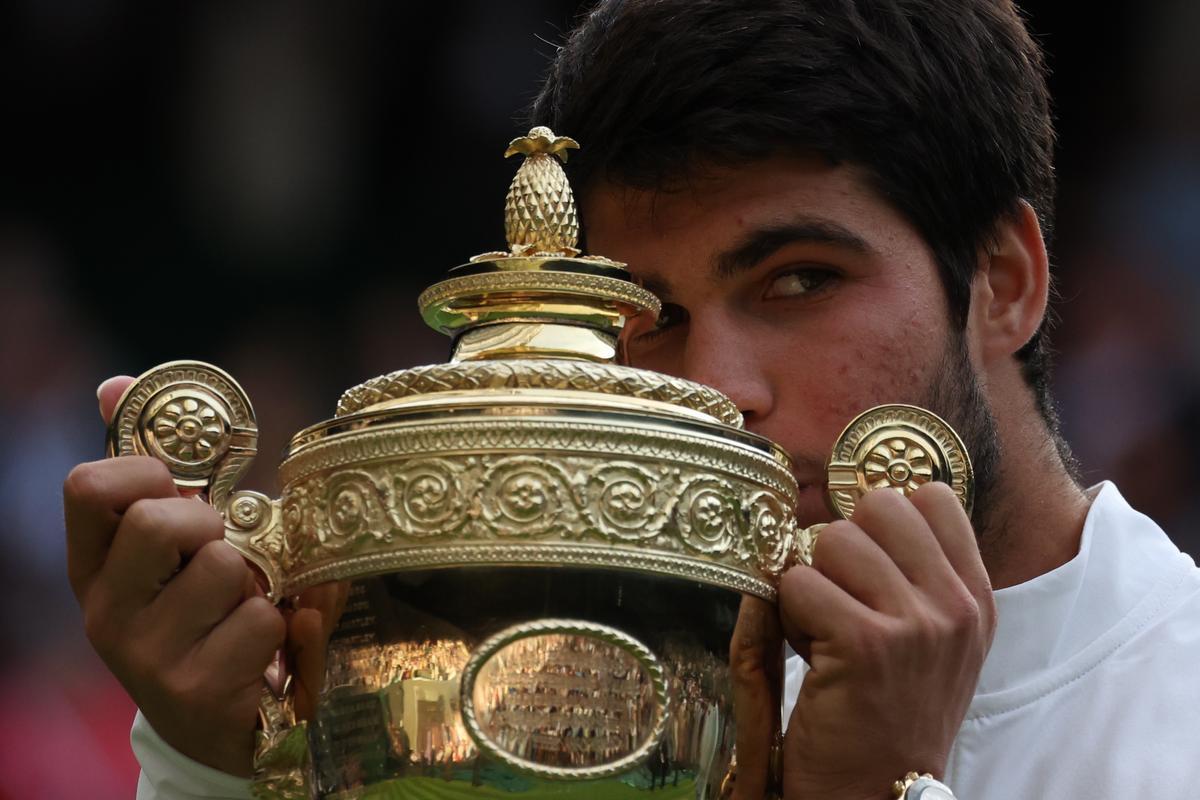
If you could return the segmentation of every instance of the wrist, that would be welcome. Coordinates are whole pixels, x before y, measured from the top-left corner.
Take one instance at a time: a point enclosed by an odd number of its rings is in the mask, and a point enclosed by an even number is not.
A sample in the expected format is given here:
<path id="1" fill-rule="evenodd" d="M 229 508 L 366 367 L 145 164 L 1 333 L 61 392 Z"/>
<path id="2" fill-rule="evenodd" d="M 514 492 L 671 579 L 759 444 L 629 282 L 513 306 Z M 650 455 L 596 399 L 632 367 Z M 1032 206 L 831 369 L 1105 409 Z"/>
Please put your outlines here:
<path id="1" fill-rule="evenodd" d="M 833 776 L 824 776 L 790 777 L 784 776 L 782 796 L 785 800 L 894 800 L 890 780 L 877 780 L 865 779 L 858 775 L 848 779 L 838 779 Z"/>
<path id="2" fill-rule="evenodd" d="M 954 795 L 947 786 L 928 772 L 909 772 L 898 778 L 895 770 L 885 775 L 877 772 L 867 775 L 860 772 L 850 776 L 840 776 L 828 774 L 807 774 L 798 770 L 788 772 L 785 768 L 782 783 L 782 796 L 787 800 L 947 800 L 954 800 Z M 926 792 L 932 787 L 940 787 L 939 792 Z"/>

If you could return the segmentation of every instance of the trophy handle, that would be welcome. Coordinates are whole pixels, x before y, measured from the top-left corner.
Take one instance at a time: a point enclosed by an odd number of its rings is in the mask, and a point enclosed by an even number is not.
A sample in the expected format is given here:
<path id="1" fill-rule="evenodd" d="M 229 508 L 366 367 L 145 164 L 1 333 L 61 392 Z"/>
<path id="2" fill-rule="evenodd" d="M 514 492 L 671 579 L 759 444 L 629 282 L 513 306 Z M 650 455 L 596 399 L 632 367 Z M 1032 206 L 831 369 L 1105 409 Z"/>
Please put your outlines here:
<path id="1" fill-rule="evenodd" d="M 268 598 L 277 603 L 282 585 L 280 503 L 254 491 L 233 491 L 236 484 L 250 466 L 257 451 L 257 426 L 253 410 L 243 389 L 225 371 L 200 361 L 175 361 L 157 366 L 136 379 L 123 394 L 107 431 L 107 456 L 148 455 L 166 464 L 179 490 L 203 496 L 224 517 L 225 539 L 264 574 L 268 583 Z M 307 723 L 295 719 L 291 678 L 282 659 L 267 671 L 259 707 L 261 727 L 256 740 L 253 793 L 263 800 L 305 800 L 309 799 Z"/>
<path id="2" fill-rule="evenodd" d="M 307 730 L 307 722 L 295 720 L 293 688 L 290 675 L 285 678 L 281 696 L 277 696 L 270 686 L 269 682 L 265 682 L 260 699 L 259 710 L 261 729 L 256 734 L 252 794 L 259 800 L 309 800 L 313 796 Z"/>
<path id="3" fill-rule="evenodd" d="M 280 559 L 282 544 L 278 502 L 254 491 L 232 491 L 256 455 L 258 431 L 252 405 L 240 385 L 220 368 L 198 361 L 175 361 L 157 366 L 136 379 L 122 395 L 108 430 L 107 455 L 149 455 L 165 463 L 181 492 L 204 495 L 225 520 L 225 539 L 266 576 L 273 601 L 282 585 Z"/>
<path id="4" fill-rule="evenodd" d="M 940 481 L 949 485 L 969 516 L 973 510 L 975 480 L 971 460 L 960 437 L 947 422 L 932 412 L 916 406 L 893 404 L 871 408 L 855 417 L 838 437 L 827 465 L 827 501 L 832 511 L 844 520 L 851 517 L 858 499 L 868 492 L 880 489 L 892 489 L 907 497 L 928 481 Z M 820 531 L 827 523 L 818 523 L 808 528 L 798 529 L 793 538 L 790 562 L 811 565 L 813 549 Z"/>

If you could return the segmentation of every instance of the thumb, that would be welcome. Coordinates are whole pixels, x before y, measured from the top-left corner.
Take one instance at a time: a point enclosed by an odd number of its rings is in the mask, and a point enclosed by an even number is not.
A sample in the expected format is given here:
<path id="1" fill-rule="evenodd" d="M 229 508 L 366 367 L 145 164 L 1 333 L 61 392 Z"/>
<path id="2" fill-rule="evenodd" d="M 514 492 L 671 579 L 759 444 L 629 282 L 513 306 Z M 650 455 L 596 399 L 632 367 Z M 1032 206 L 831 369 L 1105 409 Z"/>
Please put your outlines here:
<path id="1" fill-rule="evenodd" d="M 97 391 L 100 413 L 106 425 L 110 422 L 115 412 L 118 403 L 124 393 L 134 381 L 133 377 L 121 375 L 108 378 L 99 385 Z"/>

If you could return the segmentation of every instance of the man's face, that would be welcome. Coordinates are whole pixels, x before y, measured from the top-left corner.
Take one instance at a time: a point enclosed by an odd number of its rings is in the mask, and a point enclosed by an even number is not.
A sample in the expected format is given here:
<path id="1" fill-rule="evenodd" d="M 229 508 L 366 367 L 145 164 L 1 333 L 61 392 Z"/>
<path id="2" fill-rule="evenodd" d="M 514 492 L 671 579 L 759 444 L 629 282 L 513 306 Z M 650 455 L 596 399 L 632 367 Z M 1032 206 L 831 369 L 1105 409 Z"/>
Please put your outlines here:
<path id="1" fill-rule="evenodd" d="M 806 525 L 830 518 L 824 502 L 824 464 L 840 431 L 859 412 L 884 402 L 926 405 L 959 426 L 964 396 L 976 387 L 963 336 L 950 328 L 945 296 L 934 257 L 914 227 L 871 191 L 856 168 L 782 156 L 696 180 L 688 189 L 672 193 L 642 193 L 605 184 L 588 193 L 583 204 L 589 252 L 626 262 L 635 278 L 660 296 L 666 309 L 659 327 L 646 317 L 632 321 L 622 338 L 631 364 L 708 384 L 729 395 L 743 412 L 747 428 L 782 445 L 794 458 L 800 490 L 799 521 Z"/>

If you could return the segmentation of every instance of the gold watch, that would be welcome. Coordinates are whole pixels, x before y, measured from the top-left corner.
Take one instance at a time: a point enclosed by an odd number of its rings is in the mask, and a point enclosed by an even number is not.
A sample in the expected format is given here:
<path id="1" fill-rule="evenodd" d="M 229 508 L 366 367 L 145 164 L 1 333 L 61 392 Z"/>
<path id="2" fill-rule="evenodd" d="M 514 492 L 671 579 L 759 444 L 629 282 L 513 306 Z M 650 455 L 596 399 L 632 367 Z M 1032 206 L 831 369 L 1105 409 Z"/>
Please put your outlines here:
<path id="1" fill-rule="evenodd" d="M 895 782 L 892 788 L 893 797 L 899 800 L 956 800 L 955 796 L 948 786 L 932 777 L 929 773 L 908 772 L 904 778 Z"/>

